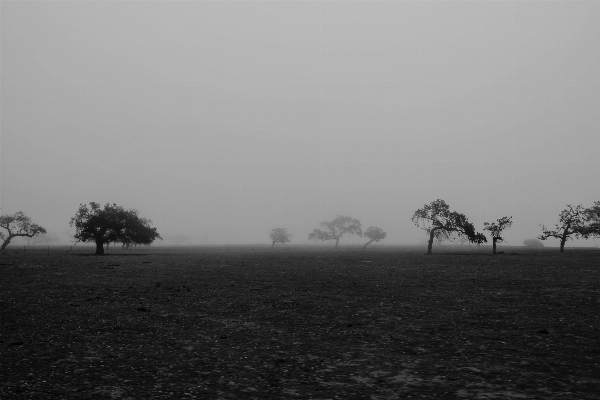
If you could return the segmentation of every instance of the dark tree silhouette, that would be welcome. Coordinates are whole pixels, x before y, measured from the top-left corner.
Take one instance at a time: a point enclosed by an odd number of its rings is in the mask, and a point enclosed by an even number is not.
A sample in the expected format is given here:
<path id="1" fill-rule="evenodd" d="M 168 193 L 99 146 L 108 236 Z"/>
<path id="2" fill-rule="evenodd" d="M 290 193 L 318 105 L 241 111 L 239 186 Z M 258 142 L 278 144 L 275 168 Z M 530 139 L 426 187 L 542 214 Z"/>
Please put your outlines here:
<path id="1" fill-rule="evenodd" d="M 162 239 L 155 228 L 151 227 L 151 220 L 138 217 L 136 210 L 126 210 L 122 207 L 115 204 L 106 204 L 103 209 L 98 203 L 90 202 L 90 207 L 81 203 L 75 216 L 70 220 L 70 226 L 75 226 L 76 230 L 74 237 L 82 242 L 93 242 L 97 245 L 95 254 L 100 255 L 104 254 L 104 249 L 103 245 L 112 242 L 119 242 L 127 245 L 132 244 L 144 244 L 148 245 L 157 239 Z"/>
<path id="2" fill-rule="evenodd" d="M 8 214 L 0 216 L 0 227 L 6 230 L 8 234 L 0 232 L 0 239 L 4 240 L 0 249 L 5 249 L 14 237 L 24 237 L 31 238 L 37 235 L 46 233 L 46 230 L 42 227 L 31 222 L 31 218 L 26 216 L 23 212 L 19 211 L 12 215 L 8 215 Z"/>
<path id="3" fill-rule="evenodd" d="M 338 248 L 339 240 L 346 234 L 354 234 L 360 236 L 362 236 L 361 224 L 359 220 L 346 216 L 342 216 L 338 215 L 332 222 L 325 221 L 320 223 L 327 230 L 321 231 L 320 229 L 316 229 L 308 235 L 309 240 L 312 239 L 317 238 L 323 241 L 328 240 L 335 240 L 335 248 Z"/>
<path id="4" fill-rule="evenodd" d="M 583 211 L 583 225 L 577 229 L 581 236 L 587 239 L 591 237 L 600 237 L 600 201 L 596 201 L 592 207 L 588 208 Z"/>
<path id="5" fill-rule="evenodd" d="M 549 229 L 544 226 L 546 225 L 540 225 L 542 229 L 542 234 L 538 236 L 538 239 L 543 241 L 551 237 L 556 238 L 560 240 L 560 252 L 564 252 L 564 246 L 567 239 L 572 240 L 572 237 L 581 237 L 580 229 L 582 229 L 584 217 L 584 208 L 580 205 L 574 207 L 571 205 L 567 205 L 567 208 L 562 211 L 559 216 L 559 223 L 555 224 L 554 229 Z"/>
<path id="6" fill-rule="evenodd" d="M 272 241 L 272 246 L 273 248 L 276 243 L 286 244 L 284 243 L 291 242 L 291 234 L 288 233 L 286 228 L 274 228 L 276 229 L 272 229 L 269 235 Z"/>
<path id="7" fill-rule="evenodd" d="M 142 218 L 137 215 L 137 211 L 133 210 L 126 211 L 127 215 L 123 223 L 123 228 L 120 233 L 119 232 L 117 242 L 123 243 L 123 248 L 129 248 L 130 245 L 149 245 L 156 239 L 162 239 L 155 228 L 152 227 L 152 221 L 146 218 Z"/>
<path id="8" fill-rule="evenodd" d="M 427 253 L 429 256 L 432 252 L 432 246 L 434 238 L 439 242 L 443 240 L 451 240 L 450 235 L 454 233 L 455 235 L 467 237 L 469 241 L 478 244 L 488 242 L 483 234 L 476 232 L 473 225 L 467 219 L 465 215 L 457 212 L 450 211 L 448 206 L 444 200 L 439 199 L 429 204 L 425 204 L 423 208 L 416 211 L 411 219 L 417 227 L 425 230 L 429 235 L 428 248 Z"/>
<path id="9" fill-rule="evenodd" d="M 492 238 L 493 248 L 493 254 L 497 254 L 496 249 L 496 242 L 503 242 L 504 240 L 501 235 L 503 230 L 510 228 L 512 225 L 512 216 L 510 217 L 503 217 L 492 223 L 484 222 L 484 230 L 489 231 Z"/>
<path id="10" fill-rule="evenodd" d="M 523 241 L 523 244 L 528 247 L 544 247 L 543 243 L 539 240 L 537 239 L 527 239 Z"/>
<path id="11" fill-rule="evenodd" d="M 364 236 L 370 239 L 370 241 L 365 244 L 364 247 L 365 248 L 371 243 L 374 241 L 377 242 L 384 239 L 386 237 L 386 233 L 382 229 L 377 227 L 371 226 L 364 232 Z"/>

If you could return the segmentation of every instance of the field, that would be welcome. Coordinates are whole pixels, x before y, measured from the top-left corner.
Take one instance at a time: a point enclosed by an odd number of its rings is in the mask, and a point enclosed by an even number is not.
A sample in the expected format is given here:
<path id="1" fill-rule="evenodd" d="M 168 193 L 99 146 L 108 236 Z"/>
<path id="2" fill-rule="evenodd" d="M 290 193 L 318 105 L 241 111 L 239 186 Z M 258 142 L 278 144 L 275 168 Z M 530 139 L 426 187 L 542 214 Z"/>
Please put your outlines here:
<path id="1" fill-rule="evenodd" d="M 284 251 L 244 248 L 137 248 L 132 251 L 111 250 L 104 256 L 92 256 L 89 252 L 45 251 L 24 252 L 15 247 L 0 256 L 0 398 L 21 399 L 526 399 L 598 399 L 600 391 L 600 251 L 569 249 L 562 255 L 556 249 L 533 251 L 515 247 L 505 254 L 492 256 L 485 250 L 468 250 L 435 246 L 433 256 L 424 256 L 424 248 L 379 248 L 375 250 L 309 251 L 304 247 Z"/>

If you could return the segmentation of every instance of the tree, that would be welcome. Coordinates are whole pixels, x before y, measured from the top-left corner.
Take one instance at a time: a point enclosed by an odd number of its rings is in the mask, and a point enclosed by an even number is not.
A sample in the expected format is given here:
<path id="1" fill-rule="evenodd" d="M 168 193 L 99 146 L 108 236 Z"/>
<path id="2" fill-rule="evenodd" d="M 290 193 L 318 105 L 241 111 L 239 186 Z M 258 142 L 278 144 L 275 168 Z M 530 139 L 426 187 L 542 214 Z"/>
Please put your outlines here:
<path id="1" fill-rule="evenodd" d="M 100 255 L 104 254 L 104 250 L 103 245 L 112 242 L 119 242 L 127 245 L 132 244 L 146 244 L 148 245 L 157 239 L 162 239 L 155 228 L 151 227 L 151 221 L 147 219 L 138 217 L 136 210 L 126 210 L 122 207 L 115 204 L 106 204 L 103 209 L 98 203 L 90 202 L 89 209 L 87 205 L 81 204 L 76 214 L 70 221 L 70 225 L 76 228 L 75 238 L 82 242 L 93 242 L 97 245 L 95 254 Z"/>
<path id="2" fill-rule="evenodd" d="M 8 235 L 0 231 L 0 238 L 4 241 L 0 249 L 4 250 L 14 237 L 24 237 L 31 238 L 37 235 L 46 233 L 46 230 L 42 227 L 31 222 L 31 218 L 26 216 L 23 212 L 19 211 L 12 215 L 8 215 L 8 214 L 0 216 L 0 228 L 5 229 L 8 233 Z"/>
<path id="3" fill-rule="evenodd" d="M 377 227 L 371 226 L 364 232 L 364 236 L 365 236 L 371 240 L 365 244 L 364 247 L 365 248 L 371 243 L 374 241 L 377 242 L 385 238 L 387 233 L 382 230 L 382 229 Z"/>
<path id="4" fill-rule="evenodd" d="M 59 236 L 57 234 L 53 233 L 46 233 L 40 235 L 33 239 L 33 245 L 35 245 L 39 243 L 47 246 L 51 243 L 57 243 L 61 241 Z"/>
<path id="5" fill-rule="evenodd" d="M 184 245 L 182 244 L 191 240 L 190 237 L 184 234 L 177 234 L 175 235 L 169 236 L 168 238 L 164 238 L 171 241 L 177 246 Z"/>
<path id="6" fill-rule="evenodd" d="M 346 216 L 342 216 L 338 215 L 332 222 L 323 221 L 320 225 L 327 229 L 323 231 L 316 229 L 308 236 L 309 239 L 317 238 L 323 241 L 328 240 L 336 240 L 335 248 L 338 249 L 339 240 L 346 234 L 354 234 L 360 236 L 362 236 L 361 224 L 359 220 Z"/>
<path id="7" fill-rule="evenodd" d="M 465 215 L 449 210 L 449 207 L 444 200 L 439 199 L 431 203 L 424 205 L 424 207 L 416 211 L 411 219 L 416 226 L 426 231 L 429 235 L 427 255 L 432 254 L 432 246 L 434 238 L 439 242 L 443 240 L 451 240 L 450 235 L 454 233 L 458 236 L 463 236 L 468 238 L 470 242 L 478 244 L 488 242 L 483 234 L 476 232 L 473 225 L 467 219 Z"/>
<path id="8" fill-rule="evenodd" d="M 276 243 L 280 243 L 283 244 L 289 242 L 291 242 L 291 236 L 292 235 L 287 232 L 286 228 L 274 228 L 276 229 L 272 229 L 269 235 L 272 241 L 272 246 L 273 248 Z"/>
<path id="9" fill-rule="evenodd" d="M 579 233 L 583 238 L 587 239 L 591 237 L 600 237 L 600 201 L 596 201 L 592 207 L 588 208 L 583 211 L 583 225 L 578 228 Z"/>
<path id="10" fill-rule="evenodd" d="M 523 244 L 528 247 L 544 247 L 543 243 L 537 239 L 527 239 L 523 241 Z"/>
<path id="11" fill-rule="evenodd" d="M 503 230 L 510 228 L 512 225 L 512 216 L 510 217 L 503 217 L 492 223 L 484 222 L 484 229 L 490 232 L 492 238 L 493 248 L 493 254 L 497 254 L 496 251 L 496 242 L 503 242 L 504 240 L 501 235 Z"/>
<path id="12" fill-rule="evenodd" d="M 567 239 L 572 240 L 572 236 L 578 237 L 582 236 L 580 232 L 583 226 L 583 221 L 584 217 L 583 213 L 584 209 L 581 205 L 574 207 L 571 205 L 567 205 L 567 208 L 562 211 L 559 216 L 559 223 L 555 224 L 554 229 L 549 229 L 544 226 L 546 225 L 540 225 L 542 229 L 542 234 L 538 236 L 538 239 L 543 241 L 551 237 L 556 238 L 560 240 L 560 252 L 564 252 L 564 246 Z"/>
<path id="13" fill-rule="evenodd" d="M 136 210 L 129 210 L 125 212 L 128 214 L 123 222 L 124 226 L 118 237 L 117 242 L 123 243 L 123 248 L 129 248 L 130 245 L 149 245 L 156 239 L 162 239 L 155 228 L 151 227 L 152 223 L 150 219 L 138 217 Z"/>

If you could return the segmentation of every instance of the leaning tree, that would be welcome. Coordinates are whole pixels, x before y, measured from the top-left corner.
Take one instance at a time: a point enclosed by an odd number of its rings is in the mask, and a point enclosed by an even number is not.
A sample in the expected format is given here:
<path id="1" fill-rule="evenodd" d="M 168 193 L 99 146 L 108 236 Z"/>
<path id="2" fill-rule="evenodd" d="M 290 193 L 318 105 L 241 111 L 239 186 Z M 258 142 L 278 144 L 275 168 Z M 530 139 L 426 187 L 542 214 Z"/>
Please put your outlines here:
<path id="1" fill-rule="evenodd" d="M 465 215 L 454 211 L 450 211 L 449 207 L 444 200 L 438 199 L 416 211 L 411 219 L 416 226 L 426 231 L 429 236 L 427 255 L 432 254 L 432 245 L 435 238 L 439 241 L 446 240 L 452 240 L 451 234 L 467 237 L 470 242 L 478 244 L 488 242 L 483 234 L 476 232 L 473 224 L 468 221 Z"/>
<path id="2" fill-rule="evenodd" d="M 375 241 L 376 242 L 380 241 L 386 237 L 386 233 L 382 229 L 377 227 L 371 226 L 364 232 L 364 236 L 370 239 L 370 241 L 365 244 L 364 247 L 365 248 L 371 243 Z"/>
<path id="3" fill-rule="evenodd" d="M 330 240 L 335 240 L 335 248 L 338 249 L 339 240 L 346 234 L 354 234 L 362 237 L 362 229 L 360 221 L 356 219 L 352 219 L 351 217 L 338 215 L 332 222 L 325 221 L 320 224 L 325 230 L 316 229 L 308 235 L 309 240 L 317 238 L 323 241 Z"/>
<path id="4" fill-rule="evenodd" d="M 510 217 L 503 217 L 492 223 L 484 222 L 484 230 L 489 231 L 492 238 L 493 248 L 493 254 L 497 254 L 496 249 L 496 242 L 503 242 L 504 240 L 501 235 L 503 230 L 510 228 L 512 225 L 512 216 Z"/>
<path id="5" fill-rule="evenodd" d="M 23 212 L 19 211 L 12 215 L 8 215 L 8 214 L 0 216 L 0 227 L 6 230 L 8 234 L 0 231 L 0 237 L 3 241 L 2 245 L 0 249 L 5 249 L 14 237 L 24 237 L 31 238 L 37 235 L 46 233 L 46 230 L 42 227 L 31 222 L 31 218 L 26 216 Z"/>
<path id="6" fill-rule="evenodd" d="M 76 228 L 75 238 L 82 242 L 92 242 L 96 244 L 96 249 L 95 254 L 100 255 L 104 254 L 104 243 L 117 242 L 127 244 L 144 244 L 149 245 L 155 240 L 161 238 L 156 229 L 152 227 L 150 220 L 138 217 L 136 210 L 126 210 L 122 207 L 115 204 L 106 204 L 103 208 L 98 203 L 90 202 L 89 207 L 81 203 L 76 215 L 70 220 L 70 225 Z"/>
<path id="7" fill-rule="evenodd" d="M 572 240 L 573 237 L 582 237 L 581 230 L 584 225 L 584 209 L 580 204 L 574 207 L 571 205 L 567 205 L 567 208 L 562 211 L 559 216 L 559 222 L 555 225 L 554 229 L 549 229 L 544 226 L 546 225 L 540 225 L 542 229 L 542 234 L 537 238 L 543 241 L 551 237 L 556 238 L 560 240 L 560 252 L 564 252 L 564 246 L 567 239 Z"/>
<path id="8" fill-rule="evenodd" d="M 269 235 L 272 241 L 272 246 L 273 248 L 275 244 L 279 243 L 284 244 L 290 242 L 291 242 L 291 234 L 288 233 L 286 228 L 274 228 L 276 229 L 272 229 Z"/>

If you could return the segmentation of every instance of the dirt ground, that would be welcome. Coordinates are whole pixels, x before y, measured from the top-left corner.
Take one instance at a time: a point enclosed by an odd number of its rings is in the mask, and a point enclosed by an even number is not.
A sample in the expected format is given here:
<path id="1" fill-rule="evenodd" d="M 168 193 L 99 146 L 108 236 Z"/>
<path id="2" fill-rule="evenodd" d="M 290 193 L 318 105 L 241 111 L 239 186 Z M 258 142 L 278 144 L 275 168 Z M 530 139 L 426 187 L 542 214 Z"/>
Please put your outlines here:
<path id="1" fill-rule="evenodd" d="M 320 252 L 297 249 L 290 251 L 254 251 L 138 249 L 127 253 L 112 249 L 105 257 L 64 251 L 26 253 L 10 251 L 0 255 L 0 399 L 512 399 L 598 399 L 600 391 L 600 251 L 523 251 L 492 256 L 484 252 L 442 252 L 436 247 L 437 255 L 425 256 L 421 250 L 397 250 Z"/>

